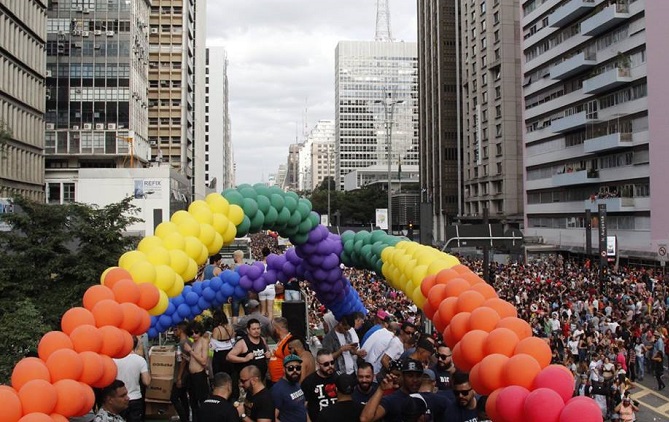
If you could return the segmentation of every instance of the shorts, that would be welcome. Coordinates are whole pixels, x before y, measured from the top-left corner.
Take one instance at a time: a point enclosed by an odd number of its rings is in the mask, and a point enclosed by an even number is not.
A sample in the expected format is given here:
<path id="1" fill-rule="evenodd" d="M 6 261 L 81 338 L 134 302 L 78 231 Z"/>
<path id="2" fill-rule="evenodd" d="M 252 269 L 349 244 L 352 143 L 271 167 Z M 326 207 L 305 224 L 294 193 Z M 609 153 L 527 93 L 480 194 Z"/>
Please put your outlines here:
<path id="1" fill-rule="evenodd" d="M 274 300 L 276 296 L 275 284 L 269 284 L 263 291 L 259 292 L 258 297 L 259 295 L 259 300 Z"/>

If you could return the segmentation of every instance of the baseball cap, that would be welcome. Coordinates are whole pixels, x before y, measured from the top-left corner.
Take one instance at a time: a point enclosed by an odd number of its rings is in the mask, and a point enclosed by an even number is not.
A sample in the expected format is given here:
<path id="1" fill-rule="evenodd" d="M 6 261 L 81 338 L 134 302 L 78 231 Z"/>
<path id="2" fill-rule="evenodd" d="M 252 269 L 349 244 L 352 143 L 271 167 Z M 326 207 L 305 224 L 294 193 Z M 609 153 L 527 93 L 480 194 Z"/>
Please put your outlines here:
<path id="1" fill-rule="evenodd" d="M 283 364 L 284 366 L 291 362 L 297 362 L 301 363 L 303 362 L 301 358 L 297 355 L 293 354 L 288 354 L 283 360 Z"/>
<path id="2" fill-rule="evenodd" d="M 379 309 L 376 314 L 376 316 L 382 320 L 385 320 L 389 315 L 385 310 L 381 309 Z"/>
<path id="3" fill-rule="evenodd" d="M 409 359 L 405 360 L 402 364 L 402 372 L 418 372 L 423 373 L 423 368 L 422 363 L 414 359 Z"/>
<path id="4" fill-rule="evenodd" d="M 436 381 L 436 376 L 433 370 L 429 369 L 424 369 L 423 371 L 423 375 L 429 377 L 430 380 L 432 381 Z"/>
<path id="5" fill-rule="evenodd" d="M 356 375 L 352 374 L 340 374 L 335 381 L 335 385 L 339 393 L 350 395 L 353 392 L 354 388 L 357 384 L 357 379 Z"/>
<path id="6" fill-rule="evenodd" d="M 245 307 L 247 308 L 245 309 L 253 309 L 260 306 L 260 304 L 257 300 L 253 299 L 252 299 L 248 301 Z"/>

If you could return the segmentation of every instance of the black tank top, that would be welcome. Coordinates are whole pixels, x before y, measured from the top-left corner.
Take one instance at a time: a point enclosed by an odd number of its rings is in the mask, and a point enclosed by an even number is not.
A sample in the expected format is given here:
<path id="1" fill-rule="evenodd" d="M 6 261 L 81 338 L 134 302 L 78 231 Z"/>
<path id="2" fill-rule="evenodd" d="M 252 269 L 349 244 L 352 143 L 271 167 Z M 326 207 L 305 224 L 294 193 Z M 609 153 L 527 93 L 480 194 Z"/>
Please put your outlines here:
<path id="1" fill-rule="evenodd" d="M 246 344 L 248 351 L 239 357 L 247 356 L 249 354 L 253 354 L 254 358 L 253 360 L 240 364 L 239 371 L 243 368 L 249 365 L 255 365 L 260 370 L 261 374 L 262 381 L 264 381 L 268 367 L 267 359 L 265 355 L 266 350 L 264 342 L 263 343 L 262 338 L 258 344 L 251 342 L 247 335 L 242 339 Z"/>

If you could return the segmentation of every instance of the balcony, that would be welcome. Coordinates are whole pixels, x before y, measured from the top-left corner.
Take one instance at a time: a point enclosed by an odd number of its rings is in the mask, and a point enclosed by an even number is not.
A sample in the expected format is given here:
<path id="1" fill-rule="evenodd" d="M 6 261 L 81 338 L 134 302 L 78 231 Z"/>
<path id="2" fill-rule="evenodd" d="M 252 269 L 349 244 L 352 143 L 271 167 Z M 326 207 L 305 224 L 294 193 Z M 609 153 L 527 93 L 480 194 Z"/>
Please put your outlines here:
<path id="1" fill-rule="evenodd" d="M 597 94 L 617 87 L 623 85 L 632 81 L 631 71 L 629 67 L 620 67 L 611 69 L 584 81 L 582 91 L 585 94 Z"/>
<path id="2" fill-rule="evenodd" d="M 549 27 L 563 27 L 582 16 L 590 12 L 595 6 L 595 0 L 570 0 L 568 3 L 554 11 L 549 17 Z"/>
<path id="3" fill-rule="evenodd" d="M 580 170 L 576 171 L 569 171 L 562 173 L 555 174 L 552 178 L 552 183 L 553 187 L 567 186 L 585 184 L 597 183 L 599 180 L 599 176 L 597 171 L 585 170 Z"/>
<path id="4" fill-rule="evenodd" d="M 555 133 L 560 133 L 572 131 L 593 123 L 597 122 L 597 112 L 589 113 L 585 111 L 583 111 L 567 116 L 566 116 L 561 119 L 553 120 L 551 123 L 551 130 Z"/>
<path id="5" fill-rule="evenodd" d="M 632 133 L 615 133 L 584 140 L 584 151 L 587 153 L 596 153 L 615 149 L 631 147 L 633 144 Z"/>
<path id="6" fill-rule="evenodd" d="M 625 212 L 636 211 L 635 204 L 635 199 L 628 197 L 615 197 L 611 198 L 598 198 L 588 199 L 584 201 L 584 207 L 586 210 L 588 209 L 593 212 L 598 212 L 598 204 L 605 204 L 606 206 L 607 212 Z"/>
<path id="7" fill-rule="evenodd" d="M 594 67 L 597 63 L 595 53 L 591 53 L 581 52 L 551 68 L 550 73 L 550 77 L 555 80 L 566 79 L 572 76 Z"/>
<path id="8" fill-rule="evenodd" d="M 606 7 L 581 23 L 581 34 L 588 36 L 597 36 L 609 30 L 630 17 L 629 6 L 626 2 L 621 3 L 616 3 Z"/>

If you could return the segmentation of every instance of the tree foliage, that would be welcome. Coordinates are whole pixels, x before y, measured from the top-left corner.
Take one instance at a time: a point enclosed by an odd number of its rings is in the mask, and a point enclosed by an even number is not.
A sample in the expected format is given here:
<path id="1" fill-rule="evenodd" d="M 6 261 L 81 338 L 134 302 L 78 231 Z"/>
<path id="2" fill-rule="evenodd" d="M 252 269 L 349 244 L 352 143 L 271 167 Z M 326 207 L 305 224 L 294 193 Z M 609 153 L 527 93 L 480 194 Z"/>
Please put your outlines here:
<path id="1" fill-rule="evenodd" d="M 387 208 L 387 192 L 376 185 L 366 186 L 356 190 L 343 192 L 336 189 L 335 183 L 332 178 L 326 178 L 312 193 L 309 198 L 312 203 L 313 210 L 322 215 L 327 215 L 327 209 L 328 181 L 330 182 L 330 209 L 333 216 L 338 211 L 340 215 L 340 225 L 346 226 L 351 225 L 365 225 L 375 221 L 375 210 L 378 208 Z"/>

